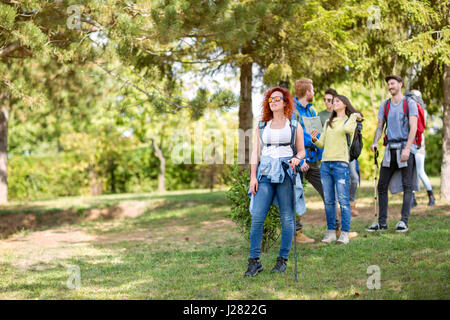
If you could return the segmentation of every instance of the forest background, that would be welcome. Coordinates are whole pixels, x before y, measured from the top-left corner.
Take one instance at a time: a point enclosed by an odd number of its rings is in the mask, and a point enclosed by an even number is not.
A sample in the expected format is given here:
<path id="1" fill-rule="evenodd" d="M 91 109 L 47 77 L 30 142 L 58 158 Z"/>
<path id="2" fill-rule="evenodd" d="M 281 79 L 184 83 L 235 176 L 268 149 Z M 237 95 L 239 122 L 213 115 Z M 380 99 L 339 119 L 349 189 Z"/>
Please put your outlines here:
<path id="1" fill-rule="evenodd" d="M 450 109 L 450 30 L 448 1 L 348 1 L 219 0 L 127 1 L 24 1 L 0 0 L 0 201 L 49 199 L 64 196 L 91 195 L 225 187 L 231 185 L 230 164 L 226 159 L 223 142 L 231 143 L 233 152 L 240 148 L 249 153 L 250 143 L 243 144 L 237 132 L 253 131 L 260 112 L 260 101 L 265 90 L 284 81 L 292 88 L 296 78 L 305 77 L 313 79 L 316 93 L 314 105 L 317 112 L 324 109 L 323 92 L 330 87 L 347 96 L 365 116 L 363 131 L 364 149 L 359 160 L 363 179 L 373 179 L 373 155 L 369 149 L 376 126 L 376 111 L 382 101 L 389 97 L 384 80 L 389 73 L 404 76 L 406 90 L 417 89 L 421 91 L 428 110 L 426 137 L 426 172 L 432 176 L 441 176 L 441 199 L 450 199 L 450 153 L 449 149 Z M 176 155 L 185 152 L 194 160 L 199 149 L 204 159 L 199 163 L 180 163 Z M 182 131 L 191 139 L 181 150 L 179 136 Z"/>

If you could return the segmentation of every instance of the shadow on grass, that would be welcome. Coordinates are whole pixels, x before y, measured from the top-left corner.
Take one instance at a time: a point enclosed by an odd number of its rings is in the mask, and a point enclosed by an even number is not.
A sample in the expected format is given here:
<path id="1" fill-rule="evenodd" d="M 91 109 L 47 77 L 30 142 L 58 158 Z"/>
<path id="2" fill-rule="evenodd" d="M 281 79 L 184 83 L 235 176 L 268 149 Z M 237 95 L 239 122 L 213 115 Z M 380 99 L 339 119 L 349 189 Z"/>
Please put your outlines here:
<path id="1" fill-rule="evenodd" d="M 317 240 L 314 245 L 298 245 L 299 283 L 294 282 L 294 256 L 291 249 L 287 271 L 283 274 L 269 274 L 278 254 L 279 242 L 261 257 L 265 271 L 253 278 L 244 278 L 250 246 L 227 217 L 228 207 L 224 192 L 204 193 L 191 192 L 148 197 L 142 200 L 128 196 L 110 197 L 95 200 L 101 204 L 154 200 L 152 208 L 131 219 L 122 219 L 117 226 L 95 232 L 94 240 L 84 241 L 87 248 L 81 247 L 68 257 L 31 264 L 30 268 L 18 268 L 13 256 L 6 256 L 0 267 L 0 296 L 29 299 L 262 299 L 450 299 L 448 287 L 450 271 L 448 262 L 449 236 L 450 225 L 447 216 L 450 206 L 441 205 L 431 208 L 423 206 L 413 210 L 410 220 L 410 231 L 406 234 L 393 233 L 399 205 L 390 206 L 389 232 L 381 234 L 368 234 L 363 231 L 367 221 L 362 217 L 352 220 L 352 230 L 360 234 L 346 246 L 320 244 L 325 228 L 324 216 L 320 224 L 305 224 L 305 233 Z M 380 266 L 381 273 L 381 290 L 371 290 L 367 289 L 367 268 L 372 265 Z M 71 265 L 79 266 L 81 273 L 81 289 L 69 290 L 66 285 L 69 275 L 66 268 Z M 93 227 L 102 228 L 102 223 L 96 221 Z M 143 239 L 136 239 L 140 231 Z M 360 195 L 370 191 L 362 189 Z M 72 246 L 74 242 L 67 242 L 67 246 Z M 85 221 L 81 218 L 73 223 Z M 86 201 L 82 206 L 92 202 Z"/>
<path id="2" fill-rule="evenodd" d="M 15 296 L 27 299 L 251 299 L 450 299 L 448 287 L 450 271 L 448 261 L 448 239 L 449 221 L 443 216 L 412 216 L 410 223 L 410 233 L 397 235 L 393 230 L 394 221 L 390 223 L 391 231 L 381 234 L 364 234 L 364 222 L 354 221 L 353 228 L 361 234 L 348 245 L 325 244 L 318 242 L 313 245 L 298 245 L 298 268 L 299 282 L 294 282 L 294 256 L 291 249 L 287 271 L 283 274 L 269 274 L 278 254 L 279 243 L 267 253 L 260 255 L 265 271 L 252 279 L 243 276 L 247 266 L 248 243 L 229 226 L 223 231 L 197 229 L 200 235 L 197 240 L 187 242 L 176 236 L 159 220 L 154 221 L 165 234 L 162 240 L 151 243 L 143 241 L 122 241 L 110 243 L 100 243 L 95 240 L 89 243 L 99 254 L 81 254 L 48 263 L 47 269 L 43 264 L 40 270 L 19 270 L 8 262 L 1 265 L 0 278 L 5 277 L 7 281 L 3 281 L 0 291 L 5 297 Z M 81 272 L 81 289 L 69 290 L 66 285 L 69 275 L 66 268 L 71 265 L 79 267 Z M 367 286 L 368 275 L 367 268 L 372 265 L 380 266 L 381 290 L 370 290 Z M 314 238 L 320 239 L 323 234 L 323 226 L 315 226 L 308 230 Z M 196 221 L 184 220 L 179 223 L 195 230 Z"/>
<path id="3" fill-rule="evenodd" d="M 28 204 L 13 204 L 5 206 L 0 206 L 0 240 L 21 231 L 30 231 L 43 230 L 54 227 L 72 225 L 87 221 L 103 221 L 121 218 L 134 218 L 144 215 L 148 215 L 154 212 L 176 210 L 203 203 L 218 205 L 225 205 L 228 201 L 225 197 L 224 192 L 199 193 L 198 191 L 182 192 L 178 194 L 148 195 L 111 195 L 83 198 L 64 198 L 46 202 L 40 202 Z"/>

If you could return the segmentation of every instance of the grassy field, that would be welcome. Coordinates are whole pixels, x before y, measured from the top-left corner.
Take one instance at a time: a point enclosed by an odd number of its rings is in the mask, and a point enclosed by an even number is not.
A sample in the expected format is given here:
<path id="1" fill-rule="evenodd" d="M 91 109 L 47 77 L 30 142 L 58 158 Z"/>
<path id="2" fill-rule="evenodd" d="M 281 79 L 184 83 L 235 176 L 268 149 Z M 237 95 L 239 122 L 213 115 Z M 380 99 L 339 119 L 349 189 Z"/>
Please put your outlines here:
<path id="1" fill-rule="evenodd" d="M 366 180 L 358 191 L 360 216 L 352 219 L 352 230 L 360 234 L 347 245 L 325 244 L 320 242 L 325 230 L 325 217 L 320 198 L 310 186 L 306 188 L 308 212 L 304 216 L 305 233 L 316 240 L 315 245 L 298 245 L 298 259 L 299 281 L 294 283 L 294 257 L 292 249 L 285 274 L 269 274 L 277 256 L 279 243 L 261 256 L 265 271 L 253 278 L 245 278 L 249 245 L 228 216 L 229 204 L 224 191 L 194 190 L 161 194 L 134 194 L 65 198 L 42 202 L 14 203 L 0 208 L 0 299 L 449 299 L 450 205 L 439 202 L 435 207 L 427 207 L 426 191 L 417 194 L 419 206 L 412 210 L 408 234 L 395 234 L 394 227 L 400 216 L 401 195 L 392 196 L 389 205 L 389 231 L 381 234 L 366 234 L 364 229 L 374 218 L 372 182 Z M 368 267 L 374 265 L 380 268 L 380 289 L 367 289 Z M 435 178 L 432 182 L 438 195 L 439 179 Z M 80 282 L 73 281 L 79 270 Z"/>

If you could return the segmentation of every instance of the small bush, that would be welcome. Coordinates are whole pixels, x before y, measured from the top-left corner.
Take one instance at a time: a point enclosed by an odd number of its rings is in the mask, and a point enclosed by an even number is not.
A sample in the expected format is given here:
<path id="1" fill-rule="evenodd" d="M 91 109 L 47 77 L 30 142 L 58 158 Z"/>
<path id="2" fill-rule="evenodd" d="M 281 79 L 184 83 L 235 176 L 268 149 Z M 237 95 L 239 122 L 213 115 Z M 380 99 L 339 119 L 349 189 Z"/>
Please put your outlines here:
<path id="1" fill-rule="evenodd" d="M 231 186 L 229 190 L 226 194 L 227 198 L 231 201 L 231 210 L 230 217 L 237 225 L 240 230 L 248 241 L 250 240 L 251 216 L 249 211 L 250 199 L 247 194 L 250 181 L 250 177 L 249 170 L 242 169 L 239 165 L 236 164 L 230 167 L 230 174 Z M 262 251 L 267 252 L 268 249 L 273 246 L 280 236 L 281 226 L 279 210 L 277 206 L 271 206 L 265 220 L 263 231 L 263 238 L 261 246 Z"/>
<path id="2" fill-rule="evenodd" d="M 428 176 L 438 176 L 441 174 L 442 152 L 442 128 L 434 134 L 430 134 L 426 136 L 425 142 L 426 146 L 425 149 L 426 153 L 425 164 L 425 170 Z"/>

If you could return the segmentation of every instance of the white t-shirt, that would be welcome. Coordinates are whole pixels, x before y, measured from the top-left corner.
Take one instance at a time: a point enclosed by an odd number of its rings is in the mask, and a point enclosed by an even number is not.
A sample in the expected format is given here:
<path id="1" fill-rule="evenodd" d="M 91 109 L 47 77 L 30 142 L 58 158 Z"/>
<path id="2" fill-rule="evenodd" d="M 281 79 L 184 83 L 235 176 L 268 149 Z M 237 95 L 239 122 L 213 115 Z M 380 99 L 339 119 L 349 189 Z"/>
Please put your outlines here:
<path id="1" fill-rule="evenodd" d="M 281 129 L 272 129 L 270 128 L 272 120 L 268 121 L 268 122 L 263 130 L 262 139 L 263 143 L 290 143 L 291 139 L 291 132 L 290 121 L 286 118 L 285 126 Z M 292 157 L 293 153 L 292 149 L 290 145 L 282 146 L 277 146 L 274 145 L 270 146 L 263 146 L 261 156 L 269 156 L 273 158 L 288 157 Z"/>

